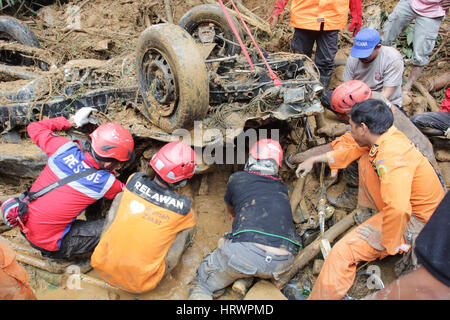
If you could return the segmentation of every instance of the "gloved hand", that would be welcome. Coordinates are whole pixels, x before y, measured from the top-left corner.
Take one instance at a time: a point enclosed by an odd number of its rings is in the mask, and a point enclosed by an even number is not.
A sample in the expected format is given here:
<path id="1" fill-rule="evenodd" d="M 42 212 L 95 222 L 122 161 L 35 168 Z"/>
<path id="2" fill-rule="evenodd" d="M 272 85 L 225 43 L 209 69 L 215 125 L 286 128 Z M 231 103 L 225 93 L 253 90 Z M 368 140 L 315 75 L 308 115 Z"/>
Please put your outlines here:
<path id="1" fill-rule="evenodd" d="M 445 132 L 445 137 L 448 139 L 450 139 L 450 126 Z"/>
<path id="2" fill-rule="evenodd" d="M 270 18 L 269 21 L 270 27 L 273 28 L 278 22 L 282 20 L 282 16 L 280 20 L 279 17 L 279 16 L 282 12 L 283 13 L 285 7 L 289 0 L 278 0 L 275 4 L 275 5 Z"/>
<path id="3" fill-rule="evenodd" d="M 358 237 L 366 241 L 370 246 L 376 250 L 382 251 L 386 250 L 384 246 L 381 243 L 381 232 L 376 229 L 372 226 L 367 224 L 357 229 L 356 232 L 359 233 Z"/>
<path id="4" fill-rule="evenodd" d="M 6 225 L 10 228 L 11 228 L 18 225 L 17 216 L 18 218 L 18 208 L 17 206 L 7 210 L 2 210 L 2 219 L 5 224 Z M 7 199 L 6 201 L 5 199 L 5 204 L 7 201 L 11 201 L 13 199 Z"/>
<path id="5" fill-rule="evenodd" d="M 76 128 L 78 128 L 88 123 L 89 122 L 88 118 L 92 111 L 97 109 L 95 109 L 90 107 L 84 107 L 80 109 L 79 109 L 72 118 L 76 126 Z"/>
<path id="6" fill-rule="evenodd" d="M 353 36 L 354 36 L 358 33 L 361 28 L 362 24 L 362 0 L 350 0 L 349 2 L 349 6 L 352 18 L 351 23 L 348 29 L 349 31 L 353 31 Z"/>

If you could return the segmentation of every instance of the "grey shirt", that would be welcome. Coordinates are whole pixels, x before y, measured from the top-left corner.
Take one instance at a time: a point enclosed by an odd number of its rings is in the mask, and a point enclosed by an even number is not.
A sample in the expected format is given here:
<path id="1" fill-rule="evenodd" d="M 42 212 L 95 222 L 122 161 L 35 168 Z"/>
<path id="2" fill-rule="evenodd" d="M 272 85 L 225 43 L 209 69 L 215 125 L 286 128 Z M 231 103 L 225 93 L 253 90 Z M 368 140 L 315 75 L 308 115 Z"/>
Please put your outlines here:
<path id="1" fill-rule="evenodd" d="M 377 57 L 370 64 L 364 64 L 357 58 L 349 56 L 346 65 L 343 75 L 343 81 L 356 80 L 360 80 L 366 83 L 370 87 L 372 91 L 381 92 L 383 87 L 396 87 L 389 100 L 392 103 L 401 106 L 402 104 L 402 88 L 401 90 L 404 66 L 403 59 L 400 53 L 395 48 L 386 46 L 381 46 Z"/>

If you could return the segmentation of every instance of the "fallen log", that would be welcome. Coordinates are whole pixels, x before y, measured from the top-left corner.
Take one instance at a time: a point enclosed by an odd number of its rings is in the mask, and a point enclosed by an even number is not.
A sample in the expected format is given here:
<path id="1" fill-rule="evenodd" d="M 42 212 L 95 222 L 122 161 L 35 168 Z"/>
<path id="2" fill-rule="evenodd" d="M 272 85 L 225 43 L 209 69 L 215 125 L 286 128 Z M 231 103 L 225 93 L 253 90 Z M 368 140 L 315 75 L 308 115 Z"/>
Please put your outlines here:
<path id="1" fill-rule="evenodd" d="M 425 98 L 429 107 L 430 111 L 435 112 L 436 112 L 440 109 L 435 100 L 429 93 L 427 89 L 421 84 L 417 81 L 416 80 L 413 84 L 413 88 L 414 86 Z"/>
<path id="2" fill-rule="evenodd" d="M 265 32 L 270 36 L 272 35 L 272 32 L 268 23 L 252 12 L 247 8 L 243 5 L 241 1 L 236 1 L 236 5 L 244 21 L 253 26 Z M 232 11 L 231 12 L 238 18 L 238 14 L 236 12 Z"/>
<path id="3" fill-rule="evenodd" d="M 427 80 L 427 86 L 428 91 L 436 91 L 441 89 L 449 85 L 450 83 L 450 72 L 447 72 L 443 74 L 435 77 L 433 77 Z"/>
<path id="4" fill-rule="evenodd" d="M 296 214 L 295 215 L 296 209 L 302 198 L 303 194 L 303 190 L 305 183 L 306 177 L 301 176 L 300 178 L 296 180 L 294 188 L 291 195 L 291 201 L 290 201 L 293 219 L 296 224 L 300 223 L 300 222 Z"/>
<path id="5" fill-rule="evenodd" d="M 322 238 L 318 237 L 320 238 L 317 239 L 305 248 L 298 254 L 293 263 L 291 270 L 287 273 L 283 275 L 277 280 L 272 280 L 275 286 L 279 289 L 283 288 L 295 274 L 313 259 L 320 253 L 321 249 L 320 245 Z M 353 217 L 355 212 L 352 212 L 329 229 L 323 234 L 323 239 L 327 239 L 330 243 L 336 239 L 340 235 L 349 229 L 355 223 Z"/>

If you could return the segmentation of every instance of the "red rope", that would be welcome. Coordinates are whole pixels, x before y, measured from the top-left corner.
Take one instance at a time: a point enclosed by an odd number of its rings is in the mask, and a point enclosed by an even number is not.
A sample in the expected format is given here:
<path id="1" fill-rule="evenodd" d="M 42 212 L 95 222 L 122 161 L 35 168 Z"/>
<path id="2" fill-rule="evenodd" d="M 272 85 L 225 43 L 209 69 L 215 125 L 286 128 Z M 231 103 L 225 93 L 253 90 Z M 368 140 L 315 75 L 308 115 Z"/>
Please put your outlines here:
<path id="1" fill-rule="evenodd" d="M 264 62 L 266 66 L 269 71 L 269 74 L 274 82 L 274 86 L 278 86 L 282 85 L 281 81 L 279 80 L 271 68 L 264 56 L 253 36 L 247 25 L 241 16 L 239 11 L 235 5 L 233 0 L 230 0 L 231 3 L 234 9 L 237 13 L 241 21 L 250 37 L 257 50 Z M 218 0 L 221 2 L 222 4 L 222 0 Z"/>
<path id="2" fill-rule="evenodd" d="M 229 15 L 225 6 L 222 1 L 223 0 L 218 0 L 226 17 L 231 28 L 237 39 L 239 44 L 242 49 L 247 60 L 252 70 L 254 69 L 254 67 L 251 60 L 249 55 L 238 33 L 234 24 L 229 16 Z"/>

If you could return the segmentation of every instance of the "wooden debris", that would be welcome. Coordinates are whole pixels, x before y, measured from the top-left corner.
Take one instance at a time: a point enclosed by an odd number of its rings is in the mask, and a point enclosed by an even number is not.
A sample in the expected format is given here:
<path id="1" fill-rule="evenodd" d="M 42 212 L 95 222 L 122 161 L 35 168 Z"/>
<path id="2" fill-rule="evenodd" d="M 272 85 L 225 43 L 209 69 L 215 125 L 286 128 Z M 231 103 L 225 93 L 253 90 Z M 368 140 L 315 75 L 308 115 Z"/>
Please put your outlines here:
<path id="1" fill-rule="evenodd" d="M 318 238 L 313 242 L 305 248 L 298 254 L 293 263 L 291 270 L 287 273 L 282 275 L 279 280 L 273 280 L 276 287 L 280 289 L 284 287 L 287 282 L 301 269 L 319 254 L 321 250 L 320 243 L 322 239 Z M 353 217 L 355 212 L 352 212 L 343 219 L 334 225 L 324 233 L 323 238 L 331 242 L 333 241 L 340 235 L 349 229 L 355 223 Z"/>
<path id="2" fill-rule="evenodd" d="M 244 300 L 287 300 L 287 298 L 270 282 L 266 280 L 260 280 L 254 285 L 252 287 L 244 298 Z"/>
<path id="3" fill-rule="evenodd" d="M 169 23 L 173 23 L 173 18 L 171 6 L 171 0 L 164 0 L 166 15 L 167 16 L 167 20 Z"/>
<path id="4" fill-rule="evenodd" d="M 293 218 L 293 219 L 296 224 L 300 223 L 298 216 L 295 214 L 296 210 L 297 207 L 301 200 L 303 196 L 303 190 L 305 183 L 306 177 L 299 177 L 295 183 L 295 185 L 291 195 L 291 199 L 290 201 Z"/>
<path id="5" fill-rule="evenodd" d="M 318 275 L 320 272 L 324 263 L 324 260 L 320 259 L 316 259 L 315 261 L 314 259 L 313 269 L 312 271 L 314 275 Z"/>
<path id="6" fill-rule="evenodd" d="M 428 91 L 422 84 L 417 81 L 416 80 L 413 84 L 413 88 L 414 86 L 425 98 L 429 107 L 430 111 L 435 112 L 436 112 L 440 109 L 436 102 L 436 100 L 430 95 Z"/>
<path id="7" fill-rule="evenodd" d="M 255 14 L 243 5 L 241 1 L 236 1 L 236 6 L 240 12 L 240 14 L 243 20 L 247 23 L 265 32 L 270 36 L 272 35 L 272 32 L 268 23 Z M 238 18 L 239 18 L 238 14 L 234 11 L 230 11 Z"/>
<path id="8" fill-rule="evenodd" d="M 245 296 L 248 291 L 250 287 L 253 284 L 254 278 L 252 277 L 248 278 L 242 278 L 235 281 L 232 286 L 232 290 L 242 296 Z"/>
<path id="9" fill-rule="evenodd" d="M 450 83 L 450 71 L 435 77 L 433 77 L 427 80 L 427 84 L 426 88 L 430 91 L 436 91 L 448 86 Z"/>

